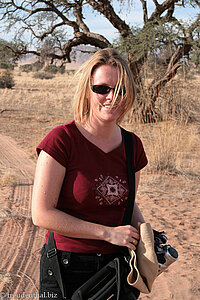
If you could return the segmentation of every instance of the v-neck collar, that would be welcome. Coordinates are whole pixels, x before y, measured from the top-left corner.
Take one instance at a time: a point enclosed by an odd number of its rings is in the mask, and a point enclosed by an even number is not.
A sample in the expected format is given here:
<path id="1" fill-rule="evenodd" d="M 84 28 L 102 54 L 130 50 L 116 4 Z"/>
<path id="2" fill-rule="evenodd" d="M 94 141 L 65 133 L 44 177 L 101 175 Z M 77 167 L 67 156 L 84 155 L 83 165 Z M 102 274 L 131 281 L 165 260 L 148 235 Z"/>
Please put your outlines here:
<path id="1" fill-rule="evenodd" d="M 120 144 L 115 148 L 108 152 L 106 152 L 92 142 L 86 137 L 84 136 L 78 128 L 74 120 L 73 122 L 75 127 L 82 139 L 86 141 L 86 142 L 90 144 L 96 149 L 101 152 L 105 155 L 107 155 L 111 154 L 115 151 L 116 151 L 122 147 L 124 140 L 124 138 L 122 132 L 121 127 L 120 127 L 122 138 L 122 140 Z"/>

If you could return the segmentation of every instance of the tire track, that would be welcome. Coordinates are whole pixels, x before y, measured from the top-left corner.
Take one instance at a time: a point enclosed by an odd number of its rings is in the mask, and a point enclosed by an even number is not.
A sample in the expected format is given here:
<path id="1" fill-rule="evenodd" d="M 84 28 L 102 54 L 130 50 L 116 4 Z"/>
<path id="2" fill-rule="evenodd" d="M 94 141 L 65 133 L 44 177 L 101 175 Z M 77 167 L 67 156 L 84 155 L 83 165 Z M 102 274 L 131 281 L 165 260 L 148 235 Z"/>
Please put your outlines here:
<path id="1" fill-rule="evenodd" d="M 32 224 L 31 217 L 31 201 L 33 180 L 35 165 L 33 161 L 29 159 L 26 153 L 18 146 L 16 142 L 9 137 L 7 137 L 0 135 L 0 168 L 4 173 L 8 169 L 14 170 L 17 175 L 17 183 L 9 193 L 5 199 L 1 199 L 0 206 L 2 228 L 0 238 L 0 250 L 2 254 L 0 264 L 1 279 L 0 284 L 0 290 L 8 296 L 8 293 L 12 294 L 21 293 L 36 293 L 38 289 L 39 263 L 40 254 L 39 252 L 44 242 L 44 234 L 43 230 L 36 227 Z"/>

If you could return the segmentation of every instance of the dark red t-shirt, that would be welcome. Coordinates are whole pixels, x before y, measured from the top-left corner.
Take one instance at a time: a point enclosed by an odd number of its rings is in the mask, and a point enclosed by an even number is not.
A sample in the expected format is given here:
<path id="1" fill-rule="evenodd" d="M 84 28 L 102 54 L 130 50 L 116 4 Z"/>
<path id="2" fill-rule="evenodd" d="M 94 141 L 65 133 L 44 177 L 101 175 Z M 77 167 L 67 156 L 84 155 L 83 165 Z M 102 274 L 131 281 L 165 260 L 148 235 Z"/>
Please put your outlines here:
<path id="1" fill-rule="evenodd" d="M 43 140 L 37 148 L 38 155 L 42 149 L 57 161 L 66 168 L 66 173 L 56 208 L 66 213 L 81 219 L 108 226 L 116 226 L 121 225 L 124 213 L 126 201 L 128 196 L 128 182 L 124 143 L 108 153 L 104 152 L 84 137 L 77 128 L 74 121 L 54 128 Z M 83 253 L 100 253 L 104 254 L 118 251 L 118 247 L 102 240 L 96 240 L 66 237 L 58 234 L 54 234 L 57 247 L 60 250 Z M 135 170 L 136 172 L 143 168 L 147 163 L 147 159 L 140 139 L 134 134 L 132 134 L 133 141 Z M 48 243 L 48 232 L 45 239 Z"/>

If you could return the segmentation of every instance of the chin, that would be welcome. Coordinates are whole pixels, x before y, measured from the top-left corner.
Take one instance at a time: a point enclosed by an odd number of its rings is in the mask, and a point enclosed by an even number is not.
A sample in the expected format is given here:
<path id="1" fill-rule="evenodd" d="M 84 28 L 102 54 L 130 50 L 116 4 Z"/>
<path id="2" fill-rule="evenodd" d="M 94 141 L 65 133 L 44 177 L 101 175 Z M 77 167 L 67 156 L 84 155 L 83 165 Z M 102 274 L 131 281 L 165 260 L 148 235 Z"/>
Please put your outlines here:
<path id="1" fill-rule="evenodd" d="M 110 116 L 105 116 L 105 115 L 101 117 L 102 120 L 106 122 L 107 121 L 108 122 L 112 122 L 116 123 L 119 117 L 120 116 L 112 116 L 114 115 Z"/>
<path id="2" fill-rule="evenodd" d="M 119 112 L 117 111 L 112 111 L 114 112 L 110 111 L 112 112 L 107 111 L 109 112 L 103 112 L 105 113 L 101 114 L 103 118 L 108 119 L 106 120 L 110 120 L 117 121 L 120 116 Z"/>

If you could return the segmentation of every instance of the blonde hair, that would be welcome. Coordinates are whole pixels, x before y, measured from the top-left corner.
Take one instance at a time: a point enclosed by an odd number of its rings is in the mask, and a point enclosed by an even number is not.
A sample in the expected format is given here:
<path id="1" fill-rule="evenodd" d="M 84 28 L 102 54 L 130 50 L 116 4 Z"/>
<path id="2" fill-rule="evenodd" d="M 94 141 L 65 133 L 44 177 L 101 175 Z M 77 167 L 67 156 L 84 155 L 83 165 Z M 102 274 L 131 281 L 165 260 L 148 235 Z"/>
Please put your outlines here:
<path id="1" fill-rule="evenodd" d="M 114 94 L 113 100 L 111 105 L 114 105 L 118 95 L 121 88 L 123 92 L 123 87 L 125 87 L 126 93 L 122 95 L 120 103 L 117 105 L 122 105 L 122 111 L 117 121 L 120 122 L 132 106 L 135 99 L 135 88 L 133 79 L 131 71 L 128 66 L 127 62 L 123 59 L 115 49 L 110 48 L 106 48 L 96 52 L 89 60 L 84 63 L 78 72 L 78 75 L 80 75 L 79 80 L 74 97 L 74 119 L 79 123 L 84 123 L 88 119 L 90 112 L 90 105 L 89 94 L 91 87 L 91 83 L 92 75 L 95 69 L 102 65 L 109 65 L 113 66 L 117 68 L 119 72 L 119 76 L 117 85 L 118 87 Z"/>

